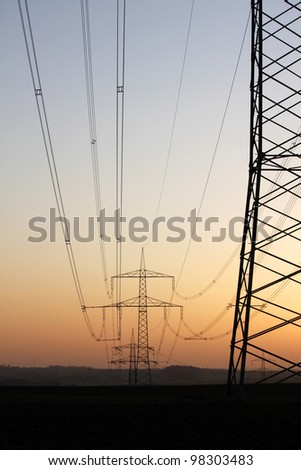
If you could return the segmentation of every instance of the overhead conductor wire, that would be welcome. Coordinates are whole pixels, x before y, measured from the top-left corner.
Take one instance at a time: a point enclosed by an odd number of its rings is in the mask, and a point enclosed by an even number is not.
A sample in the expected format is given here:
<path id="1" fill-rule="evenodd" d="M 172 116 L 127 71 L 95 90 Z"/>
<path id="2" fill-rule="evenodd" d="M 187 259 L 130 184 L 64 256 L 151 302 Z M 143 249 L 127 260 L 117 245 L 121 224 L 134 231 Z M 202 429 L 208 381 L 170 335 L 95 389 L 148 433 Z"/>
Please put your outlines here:
<path id="1" fill-rule="evenodd" d="M 233 296 L 231 300 L 222 312 L 207 325 L 200 333 L 195 333 L 184 321 L 185 327 L 195 336 L 184 339 L 216 340 L 230 334 L 231 330 L 229 330 L 221 334 L 210 337 L 205 337 L 204 334 L 221 320 L 227 311 L 232 307 L 235 296 Z M 284 214 L 289 215 L 300 194 L 300 190 L 298 189 L 295 194 L 292 194 L 283 211 Z M 271 194 L 275 191 L 278 185 L 278 182 L 283 175 L 283 171 L 279 170 L 273 182 L 271 181 L 270 187 L 267 194 Z M 273 231 L 269 238 L 272 238 L 284 224 L 284 215 L 282 214 L 279 218 L 274 228 L 272 225 Z M 288 284 L 288 279 L 284 284 L 268 297 L 267 301 L 269 302 L 276 298 L 285 288 Z M 200 292 L 190 297 L 183 297 L 176 292 L 177 295 L 186 299 L 193 299 L 203 294 L 206 290 L 210 288 L 210 283 L 208 286 Z M 256 312 L 252 313 L 252 318 L 254 318 L 267 307 L 266 303 L 263 303 L 257 310 Z M 291 148 L 295 147 L 300 137 L 299 137 L 301 125 L 297 132 L 297 137 L 293 142 Z M 226 264 L 219 273 L 215 280 L 220 276 L 227 267 L 227 262 Z M 262 252 L 258 259 L 262 260 L 267 254 Z M 289 158 L 287 157 L 283 166 L 287 165 Z M 236 252 L 236 248 L 234 252 L 231 256 L 233 256 Z M 268 245 L 267 250 L 270 249 Z M 254 269 L 257 270 L 258 266 Z M 231 258 L 227 261 L 229 262 Z"/>
<path id="2" fill-rule="evenodd" d="M 37 108 L 42 135 L 53 189 L 58 212 L 60 219 L 69 263 L 77 295 L 87 327 L 93 339 L 99 340 L 95 334 L 87 314 L 81 285 L 71 243 L 70 234 L 68 225 L 63 223 L 66 219 L 61 187 L 58 175 L 50 130 L 46 110 L 43 94 L 34 40 L 27 0 L 18 0 L 19 9 L 26 49 Z"/>
<path id="3" fill-rule="evenodd" d="M 181 94 L 182 87 L 185 68 L 188 50 L 191 28 L 193 16 L 195 2 L 196 1 L 192 0 L 191 5 L 186 37 L 182 64 L 179 82 L 178 88 L 175 108 L 171 131 L 168 149 L 162 182 L 158 201 L 156 213 L 157 218 L 160 209 L 163 193 L 166 181 L 167 172 L 168 170 L 171 153 L 175 130 L 178 112 Z M 164 320 L 162 332 L 157 352 L 158 357 L 161 353 L 161 349 L 166 329 L 167 323 L 168 321 L 166 316 Z M 182 322 L 182 319 L 180 319 L 179 328 Z"/>
<path id="4" fill-rule="evenodd" d="M 102 204 L 100 180 L 98 144 L 96 119 L 95 100 L 93 74 L 92 51 L 91 42 L 90 21 L 89 0 L 81 0 L 81 11 L 82 29 L 84 58 L 85 70 L 86 88 L 87 104 L 89 127 L 93 177 L 96 213 L 99 218 L 101 216 Z M 112 293 L 109 285 L 107 264 L 105 244 L 103 240 L 100 225 L 99 226 L 99 245 L 102 268 L 107 296 L 111 299 L 112 297 Z M 107 341 L 104 342 L 107 361 L 108 365 L 110 365 L 110 361 Z M 104 338 L 106 340 L 106 335 L 105 314 L 103 314 L 103 328 L 102 330 Z"/>
<path id="5" fill-rule="evenodd" d="M 216 157 L 220 142 L 232 94 L 237 73 L 241 58 L 250 19 L 250 12 L 249 12 L 246 26 L 243 35 L 235 68 L 230 87 L 218 134 L 217 139 L 212 156 L 206 180 L 202 193 L 200 202 L 198 207 L 197 216 L 199 216 L 201 210 L 204 202 Z M 192 229 L 191 235 L 177 279 L 174 291 L 172 294 L 170 302 L 172 302 L 173 298 L 177 291 L 177 287 L 183 272 L 191 245 L 193 234 L 195 233 L 196 225 Z M 175 332 L 172 328 L 175 338 L 169 356 L 171 358 L 177 342 L 182 324 L 183 324 L 190 329 L 182 317 L 179 323 L 178 327 Z M 159 352 L 160 352 L 167 326 L 171 329 L 171 325 L 166 317 L 165 326 L 162 331 L 162 334 L 159 345 Z M 219 277 L 226 271 L 223 267 L 219 272 Z M 229 261 L 233 259 L 233 255 L 232 254 L 226 264 L 226 265 L 230 264 Z M 201 293 L 198 293 L 191 297 L 195 298 L 198 297 Z M 209 285 L 205 290 L 209 290 Z M 214 281 L 210 286 L 214 285 Z"/>
<path id="6" fill-rule="evenodd" d="M 100 181 L 99 160 L 98 144 L 96 118 L 95 103 L 92 55 L 91 40 L 90 25 L 89 0 L 81 0 L 81 11 L 82 29 L 85 70 L 86 88 L 88 115 L 92 164 L 95 200 L 95 204 L 97 216 L 100 216 L 102 206 Z M 102 267 L 107 296 L 111 299 L 112 295 L 110 288 L 108 278 L 108 274 L 105 244 L 102 238 L 101 232 L 99 232 L 99 243 Z"/>
<path id="7" fill-rule="evenodd" d="M 187 56 L 189 42 L 193 15 L 194 9 L 195 0 L 192 0 L 187 32 L 183 58 L 181 71 L 179 83 L 175 108 L 170 138 L 168 150 L 166 160 L 163 177 L 157 207 L 156 213 L 156 217 L 157 217 L 160 209 L 167 173 L 170 159 L 175 130 L 181 93 L 184 74 Z"/>
<path id="8" fill-rule="evenodd" d="M 204 187 L 202 193 L 200 202 L 198 208 L 197 215 L 198 217 L 202 208 L 205 198 L 210 180 L 221 138 L 229 106 L 232 95 L 237 73 L 241 58 L 246 36 L 248 29 L 250 18 L 250 13 L 249 13 L 246 26 L 243 35 L 236 64 L 229 91 L 219 130 L 217 138 L 211 160 L 209 168 Z M 192 227 L 192 231 L 180 270 L 175 288 L 176 290 L 183 272 L 187 259 L 191 245 L 193 237 L 195 233 L 196 228 L 196 224 Z"/>
<path id="9" fill-rule="evenodd" d="M 122 231 L 123 203 L 124 169 L 124 134 L 125 100 L 124 96 L 125 72 L 125 57 L 126 35 L 126 0 L 117 0 L 117 21 L 116 68 L 116 124 L 115 147 L 115 192 L 116 190 L 115 199 L 117 226 L 115 256 L 116 268 L 116 299 L 117 309 L 118 337 L 121 337 L 121 307 L 119 306 L 121 299 L 121 281 L 122 259 L 122 246 L 123 240 Z"/>

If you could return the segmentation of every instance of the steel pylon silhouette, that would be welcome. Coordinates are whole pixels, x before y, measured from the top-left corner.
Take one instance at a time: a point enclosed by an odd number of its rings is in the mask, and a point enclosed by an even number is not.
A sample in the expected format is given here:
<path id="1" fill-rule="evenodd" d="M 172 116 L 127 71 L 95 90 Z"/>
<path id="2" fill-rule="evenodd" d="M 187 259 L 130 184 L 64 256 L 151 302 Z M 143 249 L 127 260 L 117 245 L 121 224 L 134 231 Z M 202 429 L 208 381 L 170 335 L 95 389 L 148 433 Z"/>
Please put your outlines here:
<path id="1" fill-rule="evenodd" d="M 140 267 L 139 286 L 139 296 L 138 319 L 138 345 L 137 356 L 136 379 L 136 384 L 147 385 L 151 385 L 151 378 L 149 356 L 148 331 L 148 322 L 147 299 L 146 274 L 144 252 L 142 247 Z"/>
<path id="2" fill-rule="evenodd" d="M 111 364 L 118 365 L 121 370 L 123 364 L 129 366 L 128 381 L 128 385 L 135 385 L 136 381 L 137 356 L 137 345 L 135 342 L 134 329 L 132 329 L 131 340 L 129 344 L 120 345 L 112 347 L 112 359 Z"/>
<path id="3" fill-rule="evenodd" d="M 101 309 L 104 318 L 105 318 L 107 309 L 116 310 L 117 322 L 118 326 L 117 331 L 118 336 L 109 340 L 121 341 L 122 331 L 121 325 L 122 313 L 124 308 L 138 309 L 138 341 L 136 345 L 133 339 L 133 330 L 131 344 L 121 345 L 113 347 L 113 352 L 114 358 L 112 362 L 117 365 L 129 364 L 129 383 L 136 385 L 152 385 L 150 364 L 155 364 L 158 362 L 154 359 L 150 359 L 150 354 L 154 355 L 154 348 L 149 346 L 148 323 L 148 309 L 160 308 L 163 309 L 165 320 L 169 310 L 175 308 L 179 310 L 181 319 L 183 316 L 183 306 L 154 298 L 147 295 L 147 279 L 160 279 L 169 278 L 172 283 L 172 289 L 175 290 L 175 280 L 174 276 L 146 269 L 145 262 L 144 251 L 142 247 L 140 263 L 140 268 L 136 270 L 116 275 L 111 277 L 112 283 L 112 292 L 114 288 L 114 280 L 137 278 L 139 279 L 139 296 L 107 305 L 85 307 L 87 308 Z M 125 351 L 130 349 L 130 357 Z M 135 351 L 135 360 L 134 357 L 134 349 Z"/>
<path id="4" fill-rule="evenodd" d="M 131 340 L 129 344 L 125 344 L 112 347 L 112 359 L 111 363 L 118 366 L 121 370 L 122 366 L 128 366 L 128 385 L 137 385 L 137 364 L 138 366 L 137 357 L 137 352 L 138 346 L 135 340 L 134 331 L 133 327 L 131 335 Z M 155 359 L 155 351 L 153 347 L 148 347 L 149 364 L 157 364 L 157 361 Z M 147 381 L 147 385 L 151 384 Z M 144 384 L 140 382 L 139 384 Z"/>
<path id="5" fill-rule="evenodd" d="M 129 368 L 129 385 L 132 385 L 136 383 L 136 379 L 137 359 L 136 350 L 137 348 L 135 342 L 134 333 L 134 329 L 132 329 L 131 341 L 130 345 L 130 349 Z"/>
<path id="6" fill-rule="evenodd" d="M 242 392 L 244 386 L 246 369 L 257 359 L 264 361 L 264 376 L 258 378 L 258 382 L 281 382 L 301 375 L 300 329 L 301 325 L 300 293 L 301 283 L 301 148 L 300 144 L 301 102 L 300 96 L 301 80 L 301 1 L 277 1 L 252 0 L 252 49 L 250 127 L 250 151 L 249 174 L 243 238 L 242 243 L 228 377 L 228 394 L 236 384 Z M 295 342 L 298 347 L 293 348 L 289 342 Z"/>

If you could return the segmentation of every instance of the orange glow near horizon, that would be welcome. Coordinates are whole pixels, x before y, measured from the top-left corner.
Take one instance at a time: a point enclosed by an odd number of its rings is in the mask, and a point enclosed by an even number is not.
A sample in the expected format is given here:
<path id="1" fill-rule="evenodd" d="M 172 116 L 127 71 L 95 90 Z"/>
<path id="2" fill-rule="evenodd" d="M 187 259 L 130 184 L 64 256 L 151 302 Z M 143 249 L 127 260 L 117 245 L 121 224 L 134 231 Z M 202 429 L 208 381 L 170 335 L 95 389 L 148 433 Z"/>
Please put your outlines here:
<path id="1" fill-rule="evenodd" d="M 248 2 L 196 2 L 177 116 L 174 120 L 190 7 L 184 0 L 150 1 L 131 0 L 128 15 L 125 109 L 124 189 L 123 214 L 128 222 L 134 217 L 143 217 L 152 227 L 157 216 L 166 220 L 158 226 L 158 241 L 149 238 L 142 243 L 127 239 L 122 248 L 122 273 L 139 269 L 141 246 L 145 249 L 146 269 L 175 276 L 178 295 L 172 292 L 170 280 L 147 280 L 148 295 L 164 301 L 183 305 L 185 315 L 181 323 L 178 309 L 171 309 L 165 323 L 163 309 L 149 309 L 149 345 L 159 352 L 159 366 L 178 364 L 209 368 L 227 368 L 238 274 L 241 225 L 237 224 L 231 235 L 231 222 L 244 213 L 248 175 L 249 129 L 249 37 L 245 42 L 216 156 L 214 152 L 249 11 Z M 35 217 L 46 218 L 43 227 L 49 230 L 49 213 L 55 202 L 44 149 L 16 2 L 4 2 L 0 22 L 0 35 L 3 51 L 0 96 L 2 107 L 1 176 L 1 209 L 2 223 L 0 300 L 1 304 L 0 363 L 15 366 L 77 365 L 106 368 L 111 359 L 111 349 L 117 342 L 94 341 L 86 327 L 72 278 L 63 238 L 58 227 L 56 241 L 30 242 L 29 221 Z M 46 2 L 31 0 L 32 21 L 43 88 L 67 218 L 79 217 L 82 237 L 86 234 L 88 217 L 95 217 L 95 207 L 86 103 L 85 77 L 79 4 L 70 0 Z M 112 216 L 115 208 L 115 48 L 115 2 L 91 2 L 91 23 L 100 156 L 101 197 L 108 216 Z M 97 237 L 87 243 L 75 241 L 72 233 L 72 243 L 86 306 L 105 305 L 113 302 L 107 296 Z M 298 326 L 264 337 L 265 345 L 298 359 Z M 137 338 L 137 310 L 123 308 L 121 344 L 129 344 L 133 327 Z M 281 294 L 278 300 L 298 311 L 299 297 L 298 285 L 290 285 Z M 166 223 L 173 217 L 182 218 L 186 238 L 178 242 L 166 240 L 167 236 L 177 236 Z M 202 241 L 190 241 L 189 214 L 201 207 L 197 232 Z M 122 300 L 138 296 L 138 279 L 122 281 Z M 109 279 L 115 273 L 115 240 L 105 243 Z M 96 336 L 102 329 L 101 310 L 88 311 Z M 106 337 L 116 334 L 115 313 L 108 311 L 106 318 Z M 268 327 L 269 320 L 259 313 L 252 321 L 251 330 Z M 299 247 L 282 245 L 278 248 L 294 257 Z M 259 367 L 250 360 L 246 367 L 253 369 Z M 200 340 L 186 339 L 204 332 Z M 203 292 L 193 300 L 182 299 Z M 113 236 L 112 224 L 107 232 Z"/>

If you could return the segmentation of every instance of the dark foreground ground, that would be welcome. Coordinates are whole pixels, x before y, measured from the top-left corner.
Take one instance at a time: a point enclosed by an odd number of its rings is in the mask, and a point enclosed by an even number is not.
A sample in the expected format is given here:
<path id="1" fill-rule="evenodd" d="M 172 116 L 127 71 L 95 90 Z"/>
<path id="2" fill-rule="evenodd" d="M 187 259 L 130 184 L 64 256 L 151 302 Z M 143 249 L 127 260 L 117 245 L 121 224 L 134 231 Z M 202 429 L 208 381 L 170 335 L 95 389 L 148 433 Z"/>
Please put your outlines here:
<path id="1" fill-rule="evenodd" d="M 173 449 L 227 449 L 231 450 L 252 449 L 300 449 L 301 399 L 301 384 L 285 384 L 259 386 L 247 389 L 247 399 L 225 398 L 225 387 L 221 385 L 141 387 L 0 387 L 0 440 L 2 449 Z"/>

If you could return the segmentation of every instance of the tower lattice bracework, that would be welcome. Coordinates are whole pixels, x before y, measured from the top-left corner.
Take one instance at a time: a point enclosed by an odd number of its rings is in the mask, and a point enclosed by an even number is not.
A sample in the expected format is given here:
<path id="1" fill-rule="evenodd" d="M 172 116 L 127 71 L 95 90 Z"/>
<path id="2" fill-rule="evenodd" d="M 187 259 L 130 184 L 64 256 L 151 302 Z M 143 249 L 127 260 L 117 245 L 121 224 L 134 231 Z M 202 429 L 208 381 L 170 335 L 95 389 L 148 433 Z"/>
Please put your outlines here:
<path id="1" fill-rule="evenodd" d="M 136 382 L 142 385 L 146 385 L 151 384 L 151 379 L 149 355 L 148 332 L 148 323 L 147 300 L 146 274 L 144 254 L 144 251 L 142 250 L 140 267 L 139 286 L 139 296 L 138 319 L 138 339 L 137 362 L 137 366 L 135 371 L 136 375 Z"/>
<path id="2" fill-rule="evenodd" d="M 250 125 L 250 153 L 249 174 L 244 229 L 241 251 L 236 303 L 232 337 L 228 378 L 228 392 L 236 384 L 243 388 L 246 378 L 245 371 L 255 359 L 265 360 L 265 375 L 254 379 L 258 382 L 281 382 L 301 375 L 301 350 L 300 346 L 301 332 L 301 313 L 300 304 L 301 282 L 301 153 L 300 139 L 301 109 L 301 2 L 278 0 L 271 2 L 260 0 L 252 0 L 252 49 Z"/>
<path id="3" fill-rule="evenodd" d="M 149 346 L 148 349 L 149 374 L 146 375 L 147 380 L 140 380 L 141 374 L 137 378 L 137 368 L 138 364 L 137 359 L 137 352 L 138 346 L 135 341 L 134 334 L 134 329 L 132 329 L 131 341 L 130 343 L 112 347 L 112 359 L 111 363 L 118 366 L 121 370 L 123 366 L 128 366 L 128 385 L 135 385 L 140 384 L 151 385 L 151 364 L 157 364 L 157 361 L 155 359 L 155 349 Z M 145 359 L 143 364 L 145 367 Z"/>
<path id="4" fill-rule="evenodd" d="M 169 278 L 172 282 L 172 289 L 175 289 L 175 283 L 174 276 L 149 270 L 145 266 L 145 262 L 144 251 L 142 247 L 141 254 L 140 269 L 111 277 L 113 282 L 114 279 L 139 278 L 139 296 L 113 305 L 121 311 L 125 307 L 138 308 L 138 335 L 137 352 L 134 385 L 150 385 L 152 384 L 150 363 L 155 363 L 156 361 L 150 359 L 150 352 L 153 353 L 154 349 L 149 346 L 148 317 L 148 309 L 159 308 L 164 309 L 165 316 L 167 309 L 175 308 L 179 309 L 181 318 L 183 315 L 183 306 L 153 298 L 147 295 L 147 279 L 160 279 Z"/>
<path id="5" fill-rule="evenodd" d="M 129 364 L 129 384 L 134 385 L 151 385 L 151 363 L 155 364 L 158 362 L 150 358 L 150 353 L 154 356 L 154 348 L 149 346 L 148 317 L 148 309 L 163 309 L 164 315 L 164 319 L 167 320 L 167 316 L 170 309 L 178 309 L 180 314 L 180 318 L 183 318 L 183 306 L 154 298 L 147 295 L 147 279 L 170 279 L 172 284 L 172 290 L 175 290 L 175 280 L 174 276 L 149 270 L 145 266 L 144 251 L 142 247 L 140 269 L 116 275 L 111 277 L 112 285 L 112 292 L 114 287 L 114 280 L 128 279 L 139 278 L 139 296 L 107 305 L 93 306 L 84 307 L 87 309 L 99 309 L 102 313 L 104 320 L 106 317 L 106 309 L 115 310 L 117 319 L 117 337 L 110 339 L 108 337 L 107 341 L 121 341 L 122 333 L 121 323 L 123 308 L 138 309 L 138 341 L 136 346 L 134 339 L 134 334 L 132 330 L 132 338 L 130 344 L 121 345 L 112 348 L 114 357 L 112 363 L 120 366 L 125 364 Z M 130 350 L 130 356 L 125 352 Z"/>

